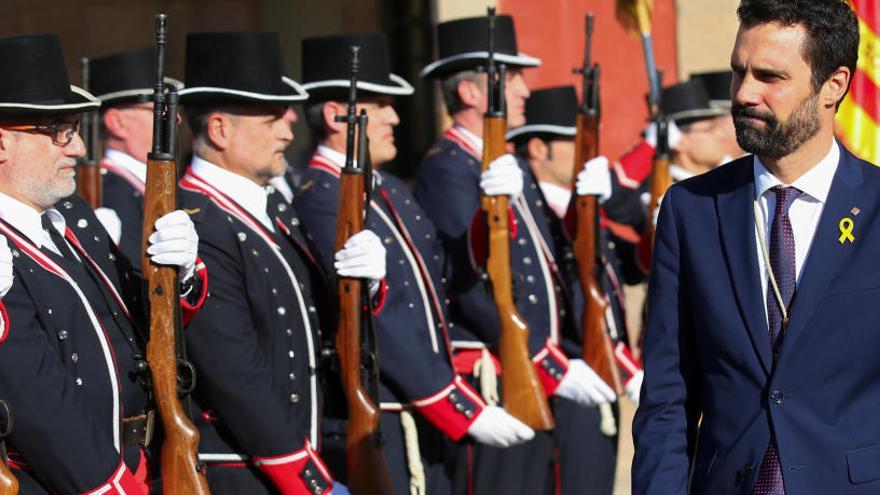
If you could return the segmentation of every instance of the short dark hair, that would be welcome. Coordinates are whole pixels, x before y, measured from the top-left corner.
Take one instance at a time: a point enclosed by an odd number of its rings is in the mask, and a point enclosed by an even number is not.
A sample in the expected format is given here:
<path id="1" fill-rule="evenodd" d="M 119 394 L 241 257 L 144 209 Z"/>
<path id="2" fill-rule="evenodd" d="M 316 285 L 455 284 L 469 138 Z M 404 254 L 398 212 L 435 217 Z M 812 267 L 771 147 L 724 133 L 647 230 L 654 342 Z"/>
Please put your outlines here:
<path id="1" fill-rule="evenodd" d="M 220 110 L 222 108 L 218 105 L 187 105 L 184 112 L 193 137 L 196 138 L 201 137 L 204 131 L 208 116 Z"/>
<path id="2" fill-rule="evenodd" d="M 312 148 L 317 148 L 318 144 L 325 140 L 328 136 L 327 128 L 325 126 L 323 111 L 326 101 L 319 101 L 317 102 L 309 102 L 305 104 L 304 112 L 305 122 L 310 132 L 311 139 L 310 143 Z"/>
<path id="3" fill-rule="evenodd" d="M 448 76 L 440 81 L 441 92 L 449 115 L 453 115 L 464 109 L 464 104 L 459 97 L 458 88 L 461 82 L 466 81 L 477 83 L 481 73 L 477 70 L 470 69 L 457 72 Z"/>
<path id="4" fill-rule="evenodd" d="M 762 24 L 777 23 L 786 26 L 803 26 L 807 36 L 803 48 L 803 56 L 811 68 L 813 89 L 817 91 L 838 67 L 846 66 L 854 76 L 858 59 L 859 35 L 858 21 L 854 11 L 847 0 L 742 0 L 737 12 L 742 28 L 748 29 Z"/>

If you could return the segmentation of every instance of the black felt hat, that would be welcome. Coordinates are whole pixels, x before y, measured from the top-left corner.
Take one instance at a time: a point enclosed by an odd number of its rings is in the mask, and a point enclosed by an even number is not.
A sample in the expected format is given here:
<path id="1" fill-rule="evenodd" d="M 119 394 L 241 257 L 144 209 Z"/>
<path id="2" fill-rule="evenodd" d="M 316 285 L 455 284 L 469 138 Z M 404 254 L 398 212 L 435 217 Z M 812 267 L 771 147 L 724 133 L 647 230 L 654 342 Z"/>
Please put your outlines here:
<path id="1" fill-rule="evenodd" d="M 521 139 L 538 135 L 553 135 L 563 137 L 573 137 L 576 133 L 576 120 L 578 105 L 576 90 L 573 86 L 561 86 L 532 91 L 525 105 L 526 125 L 510 130 L 506 135 L 507 140 Z"/>
<path id="2" fill-rule="evenodd" d="M 144 48 L 96 58 L 89 60 L 89 89 L 102 103 L 104 107 L 150 100 L 153 94 L 156 75 L 156 53 L 155 48 Z M 165 83 L 175 85 L 179 91 L 184 84 L 178 80 L 165 76 Z"/>
<path id="3" fill-rule="evenodd" d="M 442 77 L 461 71 L 485 66 L 488 60 L 488 17 L 484 16 L 449 21 L 439 24 L 437 28 L 438 59 L 424 67 L 421 72 L 421 77 Z M 513 18 L 506 15 L 500 15 L 495 17 L 495 58 L 498 62 L 517 67 L 537 67 L 542 62 L 538 59 L 518 52 Z"/>
<path id="4" fill-rule="evenodd" d="M 351 46 L 359 46 L 357 85 L 359 95 L 409 95 L 413 93 L 413 87 L 401 77 L 390 72 L 390 59 L 387 39 L 384 33 L 377 32 L 359 34 L 326 36 L 307 38 L 302 41 L 303 87 L 308 91 L 312 101 L 318 100 L 347 99 L 351 82 Z"/>
<path id="5" fill-rule="evenodd" d="M 184 104 L 225 103 L 270 104 L 290 104 L 302 101 L 309 97 L 302 85 L 283 75 L 281 50 L 278 32 L 240 31 L 236 32 L 221 32 L 191 33 L 187 35 L 185 79 L 186 88 L 180 91 L 181 100 Z"/>
<path id="6" fill-rule="evenodd" d="M 686 82 L 676 84 L 663 89 L 661 99 L 661 107 L 666 117 L 680 125 L 725 114 L 725 111 L 711 105 L 705 87 L 700 80 L 693 79 Z"/>
<path id="7" fill-rule="evenodd" d="M 696 74 L 692 74 L 690 78 L 696 80 L 700 80 L 703 84 L 706 90 L 711 104 L 725 110 L 730 110 L 731 106 L 731 97 L 730 93 L 732 78 L 732 71 L 726 71 L 708 72 Z"/>
<path id="8" fill-rule="evenodd" d="M 3 74 L 0 78 L 0 117 L 4 118 L 70 114 L 89 111 L 99 107 L 100 103 L 94 96 L 80 88 L 70 84 L 63 53 L 58 35 L 53 34 L 0 37 L 0 65 Z"/>

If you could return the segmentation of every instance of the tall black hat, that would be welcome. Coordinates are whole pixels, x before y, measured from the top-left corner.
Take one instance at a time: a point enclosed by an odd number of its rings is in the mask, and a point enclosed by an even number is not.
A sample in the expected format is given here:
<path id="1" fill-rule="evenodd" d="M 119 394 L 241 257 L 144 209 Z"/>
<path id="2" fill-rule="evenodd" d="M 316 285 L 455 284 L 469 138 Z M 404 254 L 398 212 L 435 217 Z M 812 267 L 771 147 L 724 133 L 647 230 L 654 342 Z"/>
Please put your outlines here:
<path id="1" fill-rule="evenodd" d="M 447 21 L 437 26 L 438 59 L 424 67 L 421 72 L 421 77 L 443 77 L 464 70 L 485 66 L 488 60 L 488 17 L 484 16 Z M 538 59 L 518 52 L 513 19 L 506 15 L 498 15 L 495 19 L 495 58 L 498 62 L 517 67 L 537 67 L 542 62 Z"/>
<path id="2" fill-rule="evenodd" d="M 219 32 L 191 33 L 187 35 L 185 78 L 186 88 L 180 91 L 181 101 L 186 104 L 215 103 L 290 104 L 308 99 L 308 94 L 302 85 L 283 75 L 281 50 L 278 32 L 239 31 L 235 32 Z"/>
<path id="3" fill-rule="evenodd" d="M 661 97 L 661 109 L 666 117 L 680 125 L 725 114 L 725 111 L 711 105 L 705 88 L 700 80 L 693 79 L 688 81 L 669 86 L 663 89 Z"/>
<path id="4" fill-rule="evenodd" d="M 63 53 L 58 35 L 52 34 L 43 34 L 6 37 L 0 39 L 0 66 L 4 72 L 0 80 L 0 118 L 71 114 L 88 111 L 99 107 L 100 103 L 94 96 L 80 88 L 70 84 Z"/>
<path id="5" fill-rule="evenodd" d="M 710 104 L 726 110 L 731 109 L 731 94 L 730 94 L 732 78 L 732 71 L 726 71 L 708 72 L 696 74 L 692 74 L 689 78 L 700 80 L 706 89 L 710 100 Z"/>
<path id="6" fill-rule="evenodd" d="M 506 136 L 507 140 L 521 139 L 538 135 L 553 135 L 561 137 L 573 137 L 576 133 L 576 119 L 578 107 L 578 102 L 575 88 L 571 85 L 549 88 L 532 91 L 525 106 L 526 125 L 510 130 Z"/>
<path id="7" fill-rule="evenodd" d="M 312 101 L 318 100 L 347 99 L 351 81 L 351 46 L 359 46 L 358 58 L 359 62 L 357 87 L 359 95 L 409 95 L 413 93 L 413 87 L 401 77 L 390 72 L 390 59 L 387 38 L 381 31 L 359 34 L 326 36 L 307 38 L 302 41 L 303 87 L 308 91 Z"/>
<path id="8" fill-rule="evenodd" d="M 104 107 L 150 100 L 153 94 L 156 75 L 156 53 L 155 48 L 144 48 L 91 59 L 89 63 L 89 89 L 102 103 Z M 179 91 L 184 84 L 178 80 L 165 76 L 165 83 L 175 85 Z"/>

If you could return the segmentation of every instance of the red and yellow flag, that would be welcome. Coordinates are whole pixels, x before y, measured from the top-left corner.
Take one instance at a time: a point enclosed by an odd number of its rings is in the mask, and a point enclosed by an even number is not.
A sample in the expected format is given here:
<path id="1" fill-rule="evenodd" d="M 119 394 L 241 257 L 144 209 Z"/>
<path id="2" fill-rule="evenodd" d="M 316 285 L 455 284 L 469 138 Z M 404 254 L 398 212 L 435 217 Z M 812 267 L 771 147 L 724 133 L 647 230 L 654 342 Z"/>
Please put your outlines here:
<path id="1" fill-rule="evenodd" d="M 858 157 L 880 166 L 880 3 L 875 0 L 850 0 L 859 18 L 860 40 L 858 65 L 852 81 L 850 89 L 836 116 L 838 135 Z"/>

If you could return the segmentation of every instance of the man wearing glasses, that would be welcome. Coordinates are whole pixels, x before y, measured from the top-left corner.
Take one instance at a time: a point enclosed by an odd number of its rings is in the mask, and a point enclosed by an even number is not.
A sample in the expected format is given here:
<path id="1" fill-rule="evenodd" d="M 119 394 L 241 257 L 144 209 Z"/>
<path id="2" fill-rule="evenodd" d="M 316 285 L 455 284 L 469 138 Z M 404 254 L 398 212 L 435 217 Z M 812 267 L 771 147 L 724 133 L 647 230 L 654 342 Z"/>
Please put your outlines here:
<path id="1" fill-rule="evenodd" d="M 0 336 L 0 389 L 15 413 L 15 425 L 7 440 L 11 465 L 24 493 L 149 493 L 149 476 L 145 454 L 153 414 L 146 372 L 142 283 L 87 204 L 74 194 L 76 159 L 84 154 L 84 144 L 78 133 L 80 113 L 97 108 L 100 103 L 90 94 L 69 84 L 60 43 L 56 34 L 0 38 L 0 64 L 11 77 L 0 79 L 0 233 L 9 238 L 16 282 L 4 299 L 11 327 Z M 187 214 L 177 210 L 159 219 L 147 252 L 154 263 L 178 267 L 185 320 L 194 315 L 204 301 L 207 281 L 204 269 L 196 270 L 198 238 Z"/>
<path id="2" fill-rule="evenodd" d="M 135 263 L 140 259 L 144 196 L 147 168 L 146 163 L 152 142 L 152 98 L 155 75 L 155 51 L 152 47 L 95 58 L 90 63 L 90 90 L 101 103 L 101 121 L 103 128 L 104 157 L 101 163 L 103 192 L 103 208 L 98 209 L 97 214 L 124 254 Z M 182 82 L 166 77 L 165 82 L 181 88 Z"/>

